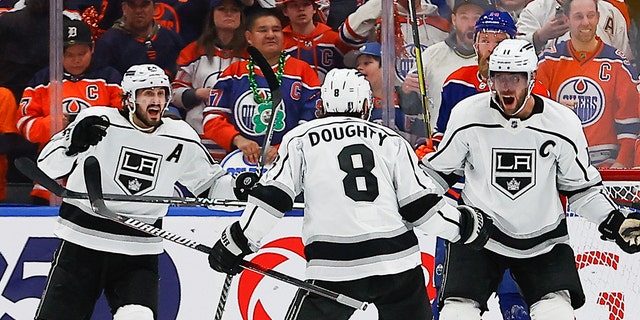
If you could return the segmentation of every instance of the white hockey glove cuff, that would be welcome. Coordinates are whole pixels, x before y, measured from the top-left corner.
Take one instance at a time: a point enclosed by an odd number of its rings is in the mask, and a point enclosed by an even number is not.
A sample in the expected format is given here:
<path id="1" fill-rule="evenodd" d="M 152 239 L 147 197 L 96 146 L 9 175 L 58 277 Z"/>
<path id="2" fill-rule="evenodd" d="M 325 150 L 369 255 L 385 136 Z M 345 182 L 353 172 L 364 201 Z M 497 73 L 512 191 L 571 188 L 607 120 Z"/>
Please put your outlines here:
<path id="1" fill-rule="evenodd" d="M 460 212 L 460 239 L 457 243 L 468 245 L 474 250 L 478 250 L 482 249 L 489 239 L 493 225 L 492 219 L 479 209 L 471 206 L 462 205 L 457 207 Z"/>

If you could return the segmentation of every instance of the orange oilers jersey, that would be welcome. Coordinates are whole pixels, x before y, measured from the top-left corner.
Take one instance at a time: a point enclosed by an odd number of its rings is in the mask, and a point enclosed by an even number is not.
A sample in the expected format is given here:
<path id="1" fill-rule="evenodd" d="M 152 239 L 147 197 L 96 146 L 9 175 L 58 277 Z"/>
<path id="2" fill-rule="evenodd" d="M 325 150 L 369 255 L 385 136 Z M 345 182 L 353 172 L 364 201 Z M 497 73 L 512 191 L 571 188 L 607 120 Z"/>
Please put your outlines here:
<path id="1" fill-rule="evenodd" d="M 83 109 L 96 106 L 104 106 L 122 108 L 122 90 L 120 86 L 121 76 L 115 69 L 108 67 L 94 69 L 79 76 L 73 76 L 67 73 L 64 74 L 62 84 L 62 112 L 67 115 L 74 116 Z M 17 127 L 21 134 L 33 143 L 39 143 L 41 149 L 51 138 L 49 113 L 50 115 L 49 69 L 47 68 L 37 73 L 25 89 L 19 106 Z"/>
<path id="2" fill-rule="evenodd" d="M 284 50 L 292 56 L 306 62 L 316 71 L 321 82 L 323 81 L 326 74 L 333 68 L 345 68 L 343 60 L 345 54 L 355 48 L 348 45 L 340 39 L 338 33 L 325 24 L 317 23 L 315 28 L 309 35 L 302 35 L 294 32 L 291 26 L 287 26 L 283 29 L 284 39 Z"/>
<path id="3" fill-rule="evenodd" d="M 13 133 L 17 134 L 18 132 L 16 128 L 16 118 L 15 116 L 17 107 L 14 96 L 10 90 L 0 86 L 0 116 L 0 135 Z M 6 175 L 8 168 L 8 159 L 4 151 L 0 151 L 0 201 L 6 200 Z M 4 150 L 7 146 L 0 145 L 0 150 Z M 3 141 L 0 143 L 8 143 Z"/>
<path id="4" fill-rule="evenodd" d="M 538 79 L 549 89 L 552 99 L 571 107 L 581 120 L 584 132 L 587 137 L 592 165 L 607 167 L 616 162 L 628 167 L 632 166 L 634 155 L 634 144 L 640 125 L 638 117 L 639 99 L 637 71 L 620 51 L 603 43 L 598 37 L 598 47 L 592 52 L 578 52 L 574 50 L 569 40 L 550 48 L 543 53 L 538 70 Z"/>

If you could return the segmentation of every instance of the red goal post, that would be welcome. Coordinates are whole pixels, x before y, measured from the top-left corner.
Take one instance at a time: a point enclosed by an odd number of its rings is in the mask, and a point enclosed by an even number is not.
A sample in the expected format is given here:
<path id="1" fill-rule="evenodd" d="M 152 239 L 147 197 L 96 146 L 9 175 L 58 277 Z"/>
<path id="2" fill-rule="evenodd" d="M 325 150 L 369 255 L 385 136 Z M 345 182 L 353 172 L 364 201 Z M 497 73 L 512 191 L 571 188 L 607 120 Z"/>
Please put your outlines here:
<path id="1" fill-rule="evenodd" d="M 606 192 L 613 200 L 620 205 L 638 209 L 640 209 L 640 169 L 599 169 L 602 177 Z"/>
<path id="2" fill-rule="evenodd" d="M 640 319 L 640 268 L 640 254 L 631 255 L 620 250 L 615 243 L 600 240 L 600 234 L 597 229 L 597 225 L 571 212 L 569 207 L 567 219 L 571 245 L 574 250 L 576 258 L 576 267 L 578 268 L 587 300 L 586 305 L 576 311 L 576 320 L 613 320 Z M 622 211 L 640 208 L 640 169 L 604 169 L 600 171 L 603 179 L 604 191 L 617 203 L 623 206 Z"/>

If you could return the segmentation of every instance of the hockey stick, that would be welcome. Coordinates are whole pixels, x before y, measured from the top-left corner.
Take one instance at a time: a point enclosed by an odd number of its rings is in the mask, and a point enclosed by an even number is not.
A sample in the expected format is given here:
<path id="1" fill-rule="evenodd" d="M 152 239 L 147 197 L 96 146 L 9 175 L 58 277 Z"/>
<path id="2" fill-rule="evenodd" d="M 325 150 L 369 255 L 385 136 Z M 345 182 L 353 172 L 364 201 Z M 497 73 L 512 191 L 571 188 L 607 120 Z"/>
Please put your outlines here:
<path id="1" fill-rule="evenodd" d="M 122 201 L 133 202 L 156 203 L 175 205 L 202 206 L 218 205 L 221 206 L 238 206 L 236 207 L 246 206 L 246 202 L 237 200 L 227 199 L 204 198 L 157 196 L 147 196 L 114 194 L 105 194 L 103 198 L 109 201 Z M 42 171 L 31 159 L 25 158 L 17 158 L 14 162 L 17 169 L 27 177 L 36 182 L 59 197 L 77 199 L 88 199 L 88 195 L 85 193 L 78 192 L 67 189 Z M 304 203 L 294 203 L 293 209 L 304 209 Z"/>
<path id="2" fill-rule="evenodd" d="M 212 248 L 198 242 L 162 229 L 136 219 L 119 214 L 106 207 L 102 193 L 101 174 L 99 162 L 95 157 L 92 156 L 87 158 L 84 164 L 85 174 L 85 182 L 93 211 L 97 214 L 131 228 L 199 251 L 208 254 L 212 251 Z M 250 261 L 242 260 L 239 265 L 245 269 L 285 282 L 307 291 L 335 301 L 358 310 L 365 310 L 369 304 L 298 279 L 271 269 L 268 269 Z"/>
<path id="3" fill-rule="evenodd" d="M 425 78 L 423 66 L 421 46 L 417 21 L 416 9 L 414 0 L 407 0 L 408 4 L 410 16 L 414 46 L 414 51 L 415 55 L 420 93 L 422 98 L 422 104 L 424 108 L 424 119 L 427 130 L 427 138 L 432 138 L 432 132 L 428 107 L 429 105 L 425 82 Z"/>
<path id="4" fill-rule="evenodd" d="M 263 170 L 272 138 L 273 137 L 276 114 L 279 105 L 282 101 L 282 94 L 280 88 L 280 83 L 274 73 L 270 65 L 266 59 L 258 49 L 252 46 L 248 46 L 247 50 L 254 62 L 261 70 L 269 86 L 271 97 L 271 112 L 261 150 L 260 156 L 258 160 L 258 179 L 262 176 Z M 224 310 L 227 298 L 233 279 L 233 275 L 229 274 L 225 277 L 225 281 L 222 288 L 214 320 L 221 320 Z"/>
<path id="5" fill-rule="evenodd" d="M 258 49 L 250 45 L 247 50 L 250 55 L 261 70 L 269 86 L 272 104 L 271 113 L 263 142 L 258 165 L 258 173 L 261 177 L 262 172 L 273 135 L 275 130 L 274 125 L 275 125 L 276 113 L 279 105 L 282 101 L 282 95 L 280 87 L 280 82 L 275 75 L 271 67 L 266 59 Z"/>

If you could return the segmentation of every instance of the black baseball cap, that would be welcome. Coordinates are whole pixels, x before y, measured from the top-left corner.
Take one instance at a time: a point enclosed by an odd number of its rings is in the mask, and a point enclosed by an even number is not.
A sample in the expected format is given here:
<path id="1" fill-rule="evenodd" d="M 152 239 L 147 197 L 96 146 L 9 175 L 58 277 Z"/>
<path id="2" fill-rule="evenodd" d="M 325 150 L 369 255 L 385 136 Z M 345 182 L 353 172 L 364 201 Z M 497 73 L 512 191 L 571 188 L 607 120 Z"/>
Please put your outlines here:
<path id="1" fill-rule="evenodd" d="M 81 20 L 64 19 L 63 26 L 63 40 L 64 48 L 75 45 L 92 45 L 92 34 L 89 26 Z"/>
<path id="2" fill-rule="evenodd" d="M 210 0 L 210 8 L 214 8 L 220 5 L 223 1 L 224 0 Z M 244 1 L 240 0 L 235 0 L 235 3 L 242 7 L 243 6 L 245 5 Z"/>
<path id="3" fill-rule="evenodd" d="M 495 10 L 496 6 L 494 0 L 455 0 L 454 5 L 452 12 L 456 14 L 457 11 L 461 6 L 469 4 L 473 4 L 478 6 L 482 8 L 485 12 L 491 10 Z"/>

